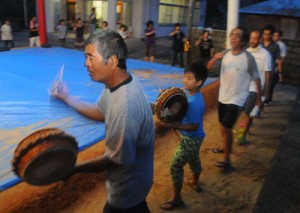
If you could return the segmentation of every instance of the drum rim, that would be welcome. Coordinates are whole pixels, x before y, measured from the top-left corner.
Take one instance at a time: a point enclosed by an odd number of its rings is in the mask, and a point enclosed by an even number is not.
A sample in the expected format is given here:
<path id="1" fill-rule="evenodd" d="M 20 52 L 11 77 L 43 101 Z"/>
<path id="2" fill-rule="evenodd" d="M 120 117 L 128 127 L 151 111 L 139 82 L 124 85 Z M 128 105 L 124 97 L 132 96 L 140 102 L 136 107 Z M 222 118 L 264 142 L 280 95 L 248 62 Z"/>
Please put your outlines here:
<path id="1" fill-rule="evenodd" d="M 47 141 L 60 138 L 61 139 L 68 142 L 68 146 L 69 148 L 73 148 L 74 150 L 78 150 L 78 144 L 75 138 L 72 136 L 59 129 L 55 128 L 45 128 L 47 129 L 42 129 L 34 132 L 26 137 L 20 142 L 15 150 L 14 157 L 12 160 L 13 170 L 20 178 L 20 171 L 19 165 L 23 157 L 30 152 L 33 148 L 46 142 Z M 22 147 L 25 142 L 23 142 L 27 140 L 31 137 L 43 131 L 49 131 L 49 132 L 48 136 L 47 134 L 35 141 L 29 141 L 27 146 L 23 147 Z M 52 129 L 56 130 L 60 130 L 56 132 L 60 134 L 50 134 Z M 64 147 L 68 147 L 65 144 Z"/>
<path id="2" fill-rule="evenodd" d="M 168 101 L 169 100 L 176 95 L 180 95 L 180 96 L 184 97 L 186 107 L 187 105 L 188 107 L 188 102 L 186 94 L 182 88 L 176 87 L 170 87 L 161 91 L 161 92 L 157 98 L 155 103 L 154 108 L 155 113 L 159 120 L 163 120 L 162 116 L 160 111 L 165 108 L 165 106 Z M 170 96 L 168 96 L 163 100 L 161 99 L 169 93 L 170 93 Z M 181 119 L 177 119 L 180 120 L 185 116 L 183 115 Z M 186 109 L 185 112 L 182 114 L 186 114 Z M 160 108 L 160 110 L 156 110 L 159 108 Z"/>

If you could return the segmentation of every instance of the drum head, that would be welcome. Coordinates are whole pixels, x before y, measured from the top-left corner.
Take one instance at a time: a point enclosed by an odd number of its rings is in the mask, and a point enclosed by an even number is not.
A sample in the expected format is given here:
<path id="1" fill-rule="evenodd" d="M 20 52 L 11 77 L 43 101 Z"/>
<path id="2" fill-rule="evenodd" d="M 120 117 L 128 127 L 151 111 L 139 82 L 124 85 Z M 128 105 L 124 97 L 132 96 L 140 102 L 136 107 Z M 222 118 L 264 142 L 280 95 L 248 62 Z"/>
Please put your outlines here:
<path id="1" fill-rule="evenodd" d="M 160 120 L 166 122 L 178 122 L 182 120 L 186 113 L 188 107 L 188 103 L 187 98 L 185 93 L 182 89 L 178 88 L 171 87 L 166 89 L 161 92 L 156 101 L 155 106 L 155 113 Z"/>
<path id="2" fill-rule="evenodd" d="M 64 147 L 54 147 L 33 158 L 26 168 L 23 179 L 30 184 L 35 185 L 47 185 L 61 180 L 70 174 L 73 169 L 76 162 L 77 157 L 77 153 L 73 150 L 67 149 Z"/>
<path id="3" fill-rule="evenodd" d="M 13 160 L 12 161 L 14 172 L 25 181 L 33 185 L 45 185 L 53 183 L 62 179 L 69 175 L 74 168 L 77 158 L 78 147 L 77 142 L 74 137 L 65 133 L 64 131 L 54 128 L 49 128 L 36 131 L 22 140 L 18 145 L 15 151 Z"/>

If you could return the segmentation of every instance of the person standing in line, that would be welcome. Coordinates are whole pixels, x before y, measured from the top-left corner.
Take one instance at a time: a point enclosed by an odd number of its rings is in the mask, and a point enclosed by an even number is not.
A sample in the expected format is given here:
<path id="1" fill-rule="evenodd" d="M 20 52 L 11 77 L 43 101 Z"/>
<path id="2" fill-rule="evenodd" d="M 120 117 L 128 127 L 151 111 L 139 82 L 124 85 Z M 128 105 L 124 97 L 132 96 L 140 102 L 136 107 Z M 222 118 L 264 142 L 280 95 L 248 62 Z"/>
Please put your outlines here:
<path id="1" fill-rule="evenodd" d="M 213 47 L 213 43 L 211 39 L 209 37 L 209 31 L 207 30 L 203 30 L 203 33 L 202 31 L 201 36 L 195 43 L 196 46 L 199 46 L 200 54 L 200 63 L 201 63 L 205 66 L 206 66 L 208 61 L 212 58 L 214 54 Z"/>
<path id="2" fill-rule="evenodd" d="M 281 63 L 280 50 L 279 46 L 272 40 L 273 33 L 275 32 L 275 27 L 272 25 L 266 25 L 263 29 L 263 34 L 262 41 L 261 43 L 264 48 L 268 50 L 272 57 L 272 69 L 270 85 L 269 92 L 269 99 L 268 99 L 264 102 L 267 104 L 273 100 L 273 94 L 274 90 L 279 78 L 278 73 L 277 64 L 276 66 L 276 61 L 280 61 L 278 62 Z"/>
<path id="3" fill-rule="evenodd" d="M 42 46 L 40 44 L 40 39 L 38 31 L 38 24 L 36 20 L 36 16 L 33 16 L 30 21 L 30 35 L 29 44 L 30 42 L 29 46 L 31 47 L 35 47 L 33 46 L 36 45 L 38 47 Z"/>
<path id="4" fill-rule="evenodd" d="M 84 45 L 84 25 L 82 24 L 82 20 L 79 18 L 78 17 L 76 25 L 74 26 L 73 30 L 76 34 L 75 43 L 75 48 L 77 49 L 81 49 Z"/>
<path id="5" fill-rule="evenodd" d="M 244 48 L 248 40 L 246 31 L 242 27 L 237 27 L 230 32 L 230 41 L 231 49 L 221 53 L 216 53 L 212 59 L 208 62 L 207 67 L 210 71 L 212 69 L 217 61 L 221 63 L 216 63 L 221 66 L 219 96 L 218 101 L 218 109 L 220 128 L 223 142 L 221 147 L 211 149 L 215 153 L 224 153 L 223 160 L 215 162 L 215 166 L 226 169 L 231 167 L 231 161 L 230 156 L 232 149 L 232 144 L 233 138 L 232 133 L 232 129 L 239 115 L 240 107 L 243 107 L 249 93 L 250 82 L 255 82 L 258 90 L 258 94 L 261 94 L 260 90 L 259 75 L 254 57 L 248 52 Z M 261 99 L 260 95 L 257 95 L 256 103 L 259 107 L 261 104 Z"/>
<path id="6" fill-rule="evenodd" d="M 183 81 L 185 90 L 186 90 L 188 101 L 188 109 L 186 115 L 180 123 L 166 123 L 162 122 L 161 125 L 166 128 L 171 128 L 179 131 L 180 144 L 178 145 L 171 161 L 170 170 L 171 178 L 173 185 L 173 195 L 169 200 L 161 204 L 161 208 L 164 210 L 172 210 L 181 206 L 184 204 L 181 195 L 181 191 L 183 183 L 184 182 L 194 190 L 197 192 L 203 191 L 201 186 L 199 184 L 199 178 L 201 174 L 202 168 L 199 152 L 202 142 L 205 137 L 205 133 L 203 127 L 203 122 L 205 107 L 203 96 L 200 91 L 201 86 L 203 85 L 207 78 L 207 69 L 201 63 L 193 63 L 185 68 Z M 184 166 L 188 163 L 192 172 L 192 177 L 184 179 Z"/>
<path id="7" fill-rule="evenodd" d="M 173 57 L 172 66 L 175 66 L 177 62 L 177 56 L 179 53 L 180 59 L 180 67 L 183 68 L 184 66 L 184 48 L 185 36 L 183 32 L 182 32 L 180 27 L 181 27 L 179 23 L 176 23 L 174 26 L 174 31 L 169 34 L 173 39 L 173 47 L 172 45 L 173 53 Z"/>
<path id="8" fill-rule="evenodd" d="M 150 62 L 154 62 L 155 48 L 155 40 L 156 30 L 152 27 L 154 26 L 154 22 L 152 20 L 148 20 L 146 24 L 145 34 L 144 32 L 145 38 L 145 42 L 146 46 L 145 53 L 145 61 L 148 62 L 150 57 Z"/>
<path id="9" fill-rule="evenodd" d="M 258 70 L 260 79 L 260 83 L 262 92 L 262 100 L 268 99 L 269 93 L 270 78 L 272 69 L 272 58 L 269 52 L 260 44 L 261 37 L 261 33 L 259 30 L 255 30 L 250 33 L 249 48 L 246 50 L 251 53 L 253 56 L 257 65 Z M 244 144 L 247 143 L 246 136 L 248 133 L 253 121 L 253 117 L 258 115 L 250 115 L 251 111 L 255 108 L 257 96 L 259 91 L 254 83 L 255 82 L 250 82 L 249 93 L 244 107 L 244 111 L 246 115 L 245 128 L 243 132 L 237 139 L 240 144 Z M 257 107 L 261 110 L 263 109 L 263 102 L 262 105 Z"/>
<path id="10" fill-rule="evenodd" d="M 102 30 L 106 31 L 110 31 L 110 28 L 108 28 L 108 22 L 107 21 L 103 21 L 101 27 Z"/>
<path id="11" fill-rule="evenodd" d="M 60 23 L 56 28 L 58 31 L 58 35 L 60 42 L 62 46 L 65 46 L 66 37 L 67 33 L 67 28 L 65 22 L 65 21 L 66 20 L 62 19 L 61 18 Z"/>
<path id="12" fill-rule="evenodd" d="M 276 30 L 273 35 L 273 41 L 277 43 L 280 49 L 280 54 L 281 60 L 276 60 L 278 72 L 279 82 L 282 82 L 283 80 L 282 73 L 283 71 L 282 66 L 284 62 L 284 60 L 287 54 L 287 48 L 284 42 L 282 42 L 282 40 L 283 32 L 280 30 Z"/>
<path id="13" fill-rule="evenodd" d="M 126 26 L 122 24 L 121 24 L 119 28 L 119 31 L 118 31 L 120 35 L 121 35 L 123 39 L 127 39 L 129 37 L 127 31 L 127 26 Z"/>
<path id="14" fill-rule="evenodd" d="M 92 8 L 92 11 L 89 17 L 89 28 L 90 26 L 89 32 L 92 33 L 96 30 L 96 20 L 97 22 L 96 17 L 96 12 L 95 14 L 96 9 L 94 8 Z"/>
<path id="15" fill-rule="evenodd" d="M 87 40 L 84 54 L 86 58 L 85 65 L 92 80 L 104 84 L 105 88 L 95 104 L 84 102 L 75 97 L 70 95 L 64 82 L 56 82 L 57 93 L 53 95 L 64 102 L 89 119 L 97 121 L 105 122 L 105 153 L 101 156 L 79 163 L 77 163 L 70 177 L 76 173 L 83 173 L 107 171 L 107 177 L 106 185 L 107 189 L 107 201 L 103 210 L 104 213 L 149 213 L 150 211 L 147 205 L 146 198 L 153 184 L 154 131 L 153 114 L 146 96 L 137 78 L 131 75 L 127 70 L 126 62 L 127 56 L 127 48 L 125 43 L 120 34 L 115 31 L 103 31 L 101 30 L 90 35 Z"/>
<path id="16" fill-rule="evenodd" d="M 9 50 L 11 48 L 14 48 L 14 42 L 13 38 L 12 31 L 9 19 L 7 19 L 3 22 L 5 23 L 1 26 L 1 39 L 4 43 L 4 46 L 5 50 Z M 8 46 L 10 43 L 10 48 Z"/>

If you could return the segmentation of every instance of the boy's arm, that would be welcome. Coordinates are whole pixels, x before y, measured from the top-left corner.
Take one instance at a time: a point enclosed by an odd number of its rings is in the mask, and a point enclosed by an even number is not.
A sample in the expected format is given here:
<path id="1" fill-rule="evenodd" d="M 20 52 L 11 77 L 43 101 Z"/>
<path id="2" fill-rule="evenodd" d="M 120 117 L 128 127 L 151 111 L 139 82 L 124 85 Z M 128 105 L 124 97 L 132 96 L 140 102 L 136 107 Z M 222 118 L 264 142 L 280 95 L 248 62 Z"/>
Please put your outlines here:
<path id="1" fill-rule="evenodd" d="M 170 128 L 175 129 L 187 131 L 196 131 L 198 129 L 199 125 L 200 124 L 194 123 L 196 124 L 192 123 L 188 124 L 172 123 L 168 123 L 162 122 L 161 125 L 162 126 L 166 128 Z"/>

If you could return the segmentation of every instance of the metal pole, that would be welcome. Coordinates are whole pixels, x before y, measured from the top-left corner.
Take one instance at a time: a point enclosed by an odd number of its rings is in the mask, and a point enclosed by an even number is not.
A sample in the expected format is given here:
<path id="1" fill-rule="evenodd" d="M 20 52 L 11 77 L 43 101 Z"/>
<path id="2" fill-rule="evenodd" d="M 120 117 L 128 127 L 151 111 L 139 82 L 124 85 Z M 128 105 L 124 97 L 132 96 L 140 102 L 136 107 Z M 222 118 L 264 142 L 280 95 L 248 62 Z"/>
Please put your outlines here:
<path id="1" fill-rule="evenodd" d="M 23 0 L 24 14 L 25 28 L 26 29 L 28 29 L 28 20 L 27 5 L 27 0 Z"/>

